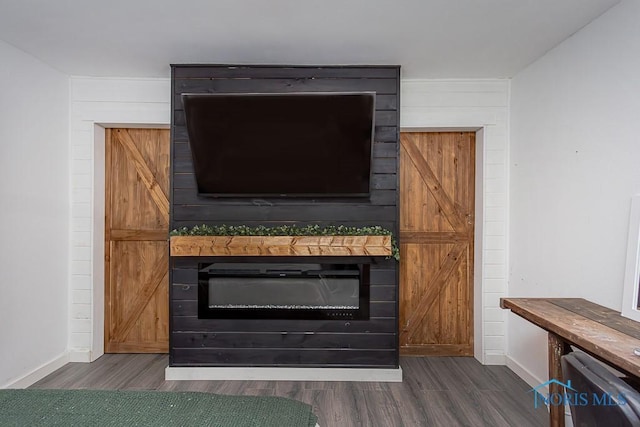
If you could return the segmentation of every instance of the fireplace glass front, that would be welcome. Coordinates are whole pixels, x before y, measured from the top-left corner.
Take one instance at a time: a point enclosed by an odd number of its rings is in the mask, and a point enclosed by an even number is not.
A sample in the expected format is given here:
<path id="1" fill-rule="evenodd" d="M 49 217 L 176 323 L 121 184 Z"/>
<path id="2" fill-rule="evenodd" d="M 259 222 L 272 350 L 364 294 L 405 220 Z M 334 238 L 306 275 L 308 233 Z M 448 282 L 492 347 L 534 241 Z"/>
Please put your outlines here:
<path id="1" fill-rule="evenodd" d="M 203 318 L 286 319 L 369 319 L 369 264 L 269 263 L 237 262 L 239 263 L 222 263 L 200 264 L 199 272 L 198 317 Z"/>

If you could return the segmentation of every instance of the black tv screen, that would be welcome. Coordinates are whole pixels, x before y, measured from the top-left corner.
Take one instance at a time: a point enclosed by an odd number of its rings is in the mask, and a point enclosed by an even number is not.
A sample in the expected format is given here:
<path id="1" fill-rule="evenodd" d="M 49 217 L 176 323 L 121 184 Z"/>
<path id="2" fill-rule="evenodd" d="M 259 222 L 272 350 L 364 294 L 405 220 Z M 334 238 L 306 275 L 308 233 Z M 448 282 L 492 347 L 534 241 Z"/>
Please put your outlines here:
<path id="1" fill-rule="evenodd" d="M 375 92 L 299 92 L 295 93 L 251 93 L 181 94 L 199 195 L 218 197 L 367 197 L 370 191 L 371 157 L 374 124 Z"/>

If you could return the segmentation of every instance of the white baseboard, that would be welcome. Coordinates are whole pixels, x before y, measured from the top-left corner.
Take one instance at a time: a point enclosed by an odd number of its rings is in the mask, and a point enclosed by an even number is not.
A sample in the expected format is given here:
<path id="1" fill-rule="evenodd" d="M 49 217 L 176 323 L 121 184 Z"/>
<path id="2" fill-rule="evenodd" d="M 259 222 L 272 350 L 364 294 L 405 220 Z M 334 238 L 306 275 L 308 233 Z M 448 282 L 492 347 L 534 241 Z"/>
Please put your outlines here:
<path id="1" fill-rule="evenodd" d="M 63 366 L 69 362 L 69 352 L 64 352 L 64 353 L 50 361 L 42 365 L 15 381 L 0 388 L 21 389 L 26 388 L 30 386 Z"/>
<path id="2" fill-rule="evenodd" d="M 92 361 L 91 355 L 91 351 L 89 349 L 79 348 L 74 348 L 69 351 L 69 357 L 70 355 L 69 362 L 75 362 L 88 363 Z"/>
<path id="3" fill-rule="evenodd" d="M 354 381 L 377 382 L 402 382 L 402 369 L 335 368 L 288 368 L 266 367 L 166 367 L 165 374 L 165 380 L 247 380 L 270 381 Z"/>
<path id="4" fill-rule="evenodd" d="M 506 356 L 503 354 L 485 354 L 484 357 L 484 365 L 505 365 L 506 363 Z"/>
<path id="5" fill-rule="evenodd" d="M 506 355 L 506 366 L 533 388 L 548 380 L 546 378 L 542 379 L 537 377 L 519 363 L 510 357 Z M 548 392 L 548 389 L 545 391 Z"/>

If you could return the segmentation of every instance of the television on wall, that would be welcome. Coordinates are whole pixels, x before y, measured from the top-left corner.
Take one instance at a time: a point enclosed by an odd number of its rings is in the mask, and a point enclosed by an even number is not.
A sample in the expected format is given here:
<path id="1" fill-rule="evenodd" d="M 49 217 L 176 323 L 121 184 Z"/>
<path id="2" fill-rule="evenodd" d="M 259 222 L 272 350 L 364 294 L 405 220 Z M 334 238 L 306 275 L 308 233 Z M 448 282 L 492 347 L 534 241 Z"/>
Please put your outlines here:
<path id="1" fill-rule="evenodd" d="M 200 196 L 221 197 L 368 197 L 370 193 L 371 161 L 375 111 L 375 92 L 295 92 L 288 93 L 184 93 L 182 97 L 198 192 Z"/>

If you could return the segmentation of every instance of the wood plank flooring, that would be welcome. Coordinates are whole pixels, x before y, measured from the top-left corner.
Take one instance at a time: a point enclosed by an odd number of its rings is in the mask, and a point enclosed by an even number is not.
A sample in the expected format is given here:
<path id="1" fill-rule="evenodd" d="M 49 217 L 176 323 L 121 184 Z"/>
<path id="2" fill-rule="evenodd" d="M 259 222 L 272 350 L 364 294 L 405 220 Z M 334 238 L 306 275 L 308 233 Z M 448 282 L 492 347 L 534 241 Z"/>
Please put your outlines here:
<path id="1" fill-rule="evenodd" d="M 164 369 L 168 363 L 167 355 L 137 354 L 107 354 L 92 363 L 70 363 L 33 385 L 32 388 L 75 389 L 117 389 L 140 390 L 193 391 L 238 395 L 271 395 L 293 398 L 312 405 L 322 427 L 469 426 L 548 426 L 548 414 L 545 408 L 534 409 L 530 387 L 505 366 L 484 366 L 474 359 L 467 357 L 401 357 L 404 379 L 402 383 L 352 382 L 233 381 L 164 381 Z"/>

